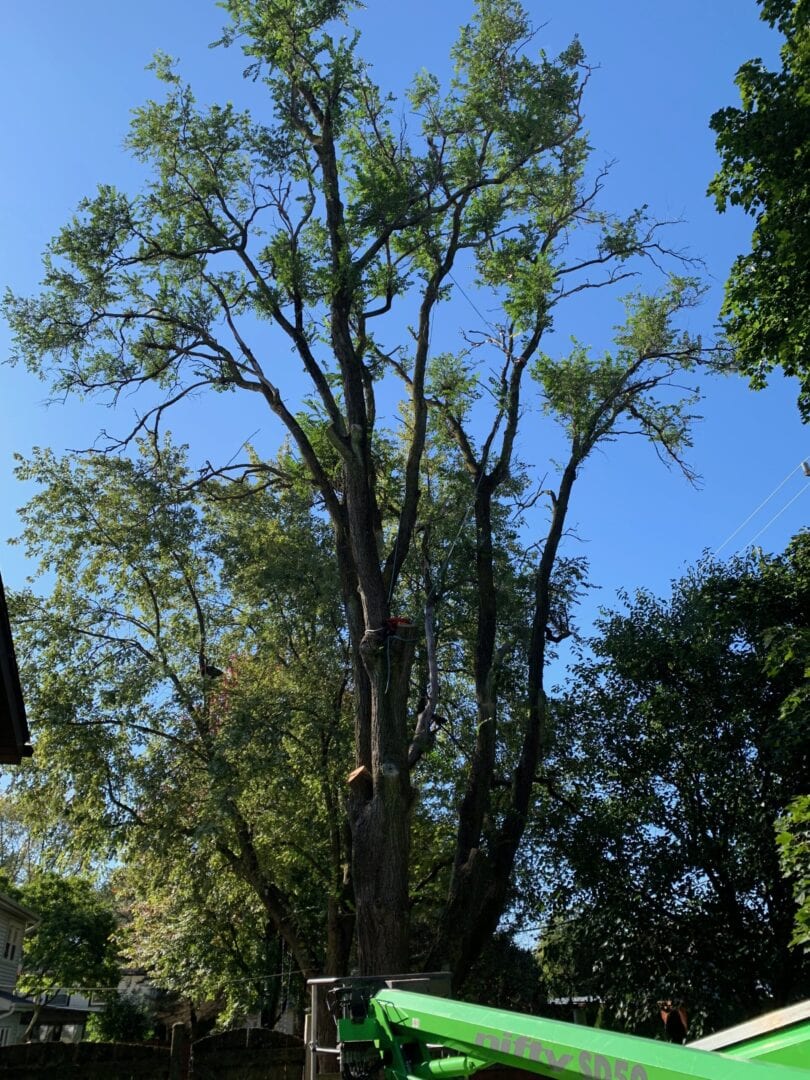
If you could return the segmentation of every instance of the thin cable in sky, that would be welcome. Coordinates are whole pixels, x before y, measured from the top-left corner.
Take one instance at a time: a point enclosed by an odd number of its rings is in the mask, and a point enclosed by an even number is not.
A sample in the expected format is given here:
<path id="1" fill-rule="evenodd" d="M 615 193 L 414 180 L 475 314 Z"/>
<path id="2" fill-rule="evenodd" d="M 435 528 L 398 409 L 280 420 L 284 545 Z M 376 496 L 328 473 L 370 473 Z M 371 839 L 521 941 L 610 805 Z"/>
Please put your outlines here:
<path id="1" fill-rule="evenodd" d="M 810 488 L 810 484 L 807 484 L 797 492 L 755 535 L 749 542 L 747 546 L 750 547 L 790 506 Z"/>
<path id="2" fill-rule="evenodd" d="M 713 557 L 716 557 L 719 553 L 760 511 L 781 489 L 795 473 L 803 467 L 800 461 L 758 506 L 735 529 L 713 552 Z M 757 532 L 757 537 L 761 534 Z"/>
<path id="3" fill-rule="evenodd" d="M 482 313 L 464 289 L 455 278 L 452 273 L 448 273 L 448 275 L 465 299 L 481 320 L 493 333 L 497 335 L 497 329 Z"/>

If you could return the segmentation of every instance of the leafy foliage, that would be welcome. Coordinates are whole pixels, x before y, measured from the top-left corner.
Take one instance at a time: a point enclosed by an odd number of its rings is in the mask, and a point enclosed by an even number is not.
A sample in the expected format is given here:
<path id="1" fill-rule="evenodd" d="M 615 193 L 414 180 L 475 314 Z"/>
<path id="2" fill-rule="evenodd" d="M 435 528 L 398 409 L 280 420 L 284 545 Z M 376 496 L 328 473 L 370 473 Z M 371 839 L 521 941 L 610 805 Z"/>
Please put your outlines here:
<path id="1" fill-rule="evenodd" d="M 794 800 L 789 806 L 785 815 L 778 823 L 780 830 L 777 837 L 780 848 L 781 862 L 784 873 L 791 878 L 798 907 L 793 941 L 795 945 L 807 947 L 810 942 L 810 796 L 804 795 Z"/>
<path id="2" fill-rule="evenodd" d="M 326 948 L 325 902 L 340 904 L 345 862 L 345 814 L 336 791 L 351 764 L 344 632 L 324 526 L 297 494 L 256 493 L 231 501 L 203 499 L 190 481 L 180 450 L 143 442 L 138 460 L 100 456 L 59 460 L 44 452 L 22 468 L 43 486 L 23 513 L 29 550 L 53 571 L 53 591 L 47 604 L 31 592 L 14 597 L 20 659 L 30 687 L 29 704 L 38 721 L 38 754 L 16 786 L 46 839 L 55 810 L 70 828 L 57 839 L 77 856 L 123 860 L 119 884 L 132 910 L 126 949 L 137 964 L 147 956 L 167 986 L 181 979 L 184 991 L 212 996 L 236 977 L 242 984 L 234 1003 L 258 992 L 248 976 L 266 974 L 265 938 L 279 948 L 277 921 L 285 904 L 292 910 L 285 937 L 301 970 L 318 970 Z M 212 953 L 211 939 L 242 922 L 242 934 Z M 218 906 L 251 913 L 251 920 L 214 918 Z"/>
<path id="3" fill-rule="evenodd" d="M 657 1014 L 657 1000 L 684 1000 L 695 1031 L 717 1028 L 807 994 L 810 970 L 790 944 L 796 907 L 779 865 L 773 831 L 776 820 L 807 787 L 806 723 L 782 705 L 806 678 L 801 662 L 768 671 L 769 643 L 775 631 L 807 627 L 810 595 L 798 555 L 808 545 L 805 535 L 781 558 L 753 554 L 722 564 L 705 561 L 675 585 L 668 602 L 640 592 L 622 613 L 605 616 L 593 645 L 596 656 L 579 664 L 576 683 L 559 704 L 557 754 L 567 802 L 582 800 L 582 811 L 560 821 L 560 832 L 548 856 L 562 864 L 540 952 L 552 994 L 592 994 L 603 999 L 615 1021 L 641 1031 Z"/>
<path id="4" fill-rule="evenodd" d="M 795 923 L 794 943 L 806 947 L 810 941 L 810 837 L 807 832 L 810 821 L 810 798 L 806 790 L 793 801 L 777 824 L 782 869 L 791 881 L 798 909 Z M 803 671 L 804 679 L 799 679 L 782 703 L 782 712 L 787 721 L 807 730 L 810 719 L 810 630 L 803 622 L 775 628 L 769 638 L 768 670 L 775 676 L 786 670 Z M 789 549 L 791 560 L 796 570 L 796 578 L 805 588 L 810 576 L 810 541 L 804 532 L 794 539 Z"/>
<path id="5" fill-rule="evenodd" d="M 570 611 L 586 568 L 561 550 L 575 481 L 593 451 L 626 432 L 644 434 L 663 457 L 685 471 L 693 395 L 676 378 L 709 358 L 700 340 L 679 328 L 699 289 L 679 276 L 656 296 L 633 295 L 612 353 L 553 361 L 540 352 L 558 306 L 574 294 L 624 283 L 647 261 L 671 260 L 657 223 L 643 208 L 621 217 L 600 207 L 604 175 L 590 172 L 581 102 L 590 73 L 578 40 L 553 59 L 537 47 L 529 17 L 517 0 L 478 0 L 452 51 L 453 73 L 446 86 L 428 72 L 415 77 L 402 124 L 397 104 L 375 82 L 346 23 L 354 5 L 338 0 L 225 0 L 230 20 L 221 44 L 240 45 L 269 98 L 262 123 L 228 105 L 202 108 L 166 56 L 154 61 L 165 94 L 135 111 L 128 144 L 148 177 L 135 195 L 102 185 L 50 244 L 40 295 L 6 298 L 17 360 L 51 382 L 57 392 L 117 399 L 132 390 L 143 403 L 134 429 L 106 447 L 122 456 L 59 462 L 41 453 L 22 472 L 46 485 L 27 510 L 27 543 L 58 578 L 49 603 L 25 597 L 41 758 L 51 763 L 34 784 L 68 800 L 77 843 L 120 843 L 141 854 L 148 837 L 214 874 L 226 865 L 250 889 L 302 972 L 347 963 L 355 925 L 358 965 L 367 972 L 451 966 L 461 981 L 511 902 L 514 871 L 550 740 L 543 670 L 557 643 L 571 632 Z M 158 431 L 171 407 L 201 391 L 251 393 L 271 411 L 289 442 L 277 458 L 205 464 L 194 481 Z M 434 357 L 432 328 L 457 287 L 456 269 L 481 293 L 492 318 Z M 516 457 L 519 433 L 533 403 L 549 410 L 554 479 L 540 483 Z M 290 376 L 290 348 L 308 381 L 300 394 Z M 398 394 L 396 431 L 385 430 L 383 409 Z M 363 780 L 342 793 L 352 751 Z M 201 495 L 203 485 L 227 508 L 221 521 Z M 327 896 L 327 911 L 308 917 L 313 894 Z M 223 504 L 227 489 L 250 498 Z M 526 513 L 542 497 L 547 514 Z"/>
<path id="6" fill-rule="evenodd" d="M 20 900 L 38 915 L 40 920 L 27 936 L 23 953 L 23 969 L 16 985 L 21 992 L 36 995 L 45 994 L 61 988 L 87 987 L 108 988 L 117 984 L 119 971 L 117 951 L 113 941 L 116 917 L 111 900 L 87 880 L 76 877 L 63 877 L 50 871 L 33 875 L 19 890 Z"/>
<path id="7" fill-rule="evenodd" d="M 115 994 L 108 997 L 103 1011 L 90 1014 L 85 1025 L 84 1040 L 92 1042 L 139 1043 L 150 1038 L 152 1031 L 151 1019 L 145 1006 L 131 995 L 123 994 Z"/>
<path id="8" fill-rule="evenodd" d="M 492 939 L 473 968 L 464 987 L 463 1000 L 503 1009 L 531 1014 L 536 1014 L 541 1011 L 543 1000 L 543 991 L 537 959 L 530 950 L 519 946 L 506 934 L 497 934 Z"/>
<path id="9" fill-rule="evenodd" d="M 720 109 L 711 119 L 722 164 L 709 189 L 721 211 L 729 205 L 739 206 L 755 220 L 750 253 L 737 257 L 728 279 L 723 310 L 724 325 L 735 348 L 737 364 L 757 388 L 763 386 L 769 372 L 776 366 L 800 379 L 799 407 L 804 418 L 810 417 L 810 373 L 807 362 L 810 328 L 805 300 L 810 286 L 808 275 L 810 185 L 810 8 L 806 0 L 760 0 L 761 17 L 784 35 L 781 71 L 770 72 L 759 58 L 746 62 L 736 76 L 742 106 Z"/>
<path id="10" fill-rule="evenodd" d="M 124 904 L 125 916 L 116 936 L 121 952 L 149 972 L 150 983 L 181 999 L 200 1002 L 217 1001 L 220 1024 L 259 1010 L 270 1027 L 277 1021 L 282 1006 L 283 974 L 294 967 L 255 891 L 204 850 L 195 855 L 178 849 L 168 858 L 160 852 L 130 853 L 127 865 L 115 874 L 116 894 Z M 323 907 L 314 905 L 313 924 Z"/>

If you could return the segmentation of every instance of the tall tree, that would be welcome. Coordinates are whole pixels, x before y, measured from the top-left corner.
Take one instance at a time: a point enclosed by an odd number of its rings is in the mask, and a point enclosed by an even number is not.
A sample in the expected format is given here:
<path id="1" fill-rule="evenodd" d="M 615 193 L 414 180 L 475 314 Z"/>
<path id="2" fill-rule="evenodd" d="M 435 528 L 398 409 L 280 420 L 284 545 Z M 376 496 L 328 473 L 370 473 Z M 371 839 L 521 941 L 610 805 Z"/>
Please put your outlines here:
<path id="1" fill-rule="evenodd" d="M 810 328 L 806 300 L 810 287 L 810 102 L 810 4 L 805 0 L 759 0 L 762 19 L 784 35 L 781 71 L 769 71 L 759 58 L 742 64 L 736 78 L 742 106 L 722 108 L 710 118 L 722 164 L 709 189 L 721 211 L 729 205 L 739 206 L 755 220 L 750 252 L 737 258 L 728 277 L 722 315 L 739 367 L 757 388 L 764 386 L 768 373 L 778 366 L 800 380 L 799 410 L 806 421 L 810 416 Z"/>
<path id="2" fill-rule="evenodd" d="M 137 111 L 128 145 L 153 174 L 142 195 L 132 197 L 103 186 L 50 246 L 42 295 L 7 301 L 19 358 L 65 393 L 120 395 L 124 390 L 156 391 L 135 431 L 156 425 L 172 405 L 201 389 L 256 393 L 279 420 L 330 525 L 351 651 L 356 770 L 349 796 L 352 889 L 356 905 L 360 968 L 369 973 L 408 967 L 410 832 L 415 792 L 412 777 L 435 738 L 440 687 L 435 619 L 444 597 L 446 549 L 433 547 L 422 520 L 433 449 L 452 455 L 460 504 L 458 532 L 470 531 L 473 581 L 465 580 L 473 624 L 468 673 L 476 713 L 441 914 L 428 962 L 450 964 L 462 978 L 504 911 L 514 862 L 531 809 L 548 729 L 543 674 L 549 640 L 565 631 L 555 624 L 553 582 L 575 478 L 593 449 L 625 429 L 644 433 L 666 459 L 680 464 L 688 436 L 689 407 L 672 389 L 672 377 L 701 361 L 701 342 L 677 331 L 678 314 L 695 299 L 694 283 L 676 279 L 659 296 L 633 298 L 614 353 L 593 359 L 582 347 L 555 363 L 539 349 L 558 303 L 575 293 L 616 283 L 631 275 L 631 258 L 664 255 L 656 225 L 641 211 L 620 220 L 597 207 L 604 175 L 587 176 L 581 102 L 588 73 L 578 41 L 554 60 L 532 53 L 534 32 L 517 0 L 481 0 L 453 50 L 454 73 L 445 90 L 433 75 L 419 74 L 409 95 L 412 125 L 396 128 L 392 100 L 380 91 L 357 52 L 357 36 L 336 36 L 353 5 L 349 0 L 225 0 L 232 22 L 222 42 L 241 41 L 253 76 L 268 89 L 273 120 L 263 125 L 225 105 L 202 110 L 164 58 L 155 62 L 168 96 Z M 567 439 L 546 529 L 537 544 L 524 622 L 530 629 L 517 644 L 521 703 L 505 707 L 498 686 L 503 660 L 513 646 L 501 618 L 498 566 L 505 506 L 514 501 L 515 447 L 530 378 Z M 431 333 L 441 304 L 455 288 L 454 270 L 473 275 L 500 312 L 483 335 L 469 335 L 456 355 L 431 355 Z M 391 375 L 403 388 L 401 436 L 392 442 L 377 419 L 379 387 Z M 304 410 L 282 384 L 291 346 L 310 383 Z M 210 467 L 213 475 L 276 477 L 273 462 Z M 404 597 L 405 569 L 419 564 L 419 597 Z M 421 644 L 423 685 L 409 696 L 415 652 Z M 403 602 L 424 612 L 424 633 L 401 615 Z M 505 740 L 514 748 L 509 776 L 501 774 L 499 757 Z M 399 340 L 410 322 L 410 345 Z"/>
<path id="3" fill-rule="evenodd" d="M 799 950 L 791 947 L 796 904 L 780 868 L 773 827 L 795 796 L 805 793 L 808 773 L 806 722 L 782 706 L 805 681 L 804 664 L 795 659 L 776 671 L 768 670 L 773 635 L 807 629 L 810 595 L 802 567 L 810 538 L 803 536 L 780 558 L 751 554 L 722 564 L 705 561 L 675 585 L 669 601 L 639 593 L 622 613 L 607 615 L 593 644 L 596 658 L 583 663 L 561 709 L 558 747 L 561 774 L 579 778 L 562 790 L 568 800 L 582 799 L 582 812 L 565 818 L 548 858 L 559 866 L 549 932 L 541 941 L 547 971 L 554 993 L 593 993 L 603 999 L 617 1020 L 637 1029 L 657 1013 L 657 999 L 686 999 L 695 1030 L 721 1027 L 808 995 L 810 970 Z"/>

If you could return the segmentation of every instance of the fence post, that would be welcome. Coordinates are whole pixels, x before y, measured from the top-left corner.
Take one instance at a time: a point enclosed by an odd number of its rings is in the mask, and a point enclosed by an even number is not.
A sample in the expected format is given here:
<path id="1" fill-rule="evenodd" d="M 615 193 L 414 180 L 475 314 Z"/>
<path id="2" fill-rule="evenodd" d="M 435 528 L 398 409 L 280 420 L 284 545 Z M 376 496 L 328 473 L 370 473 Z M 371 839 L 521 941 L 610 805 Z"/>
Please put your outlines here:
<path id="1" fill-rule="evenodd" d="M 305 1011 L 304 1020 L 304 1033 L 303 1033 L 305 1052 L 304 1063 L 303 1080 L 314 1080 L 314 1071 L 313 1066 L 315 1058 L 314 1057 L 312 1029 L 312 1014 L 311 1009 Z"/>
<path id="2" fill-rule="evenodd" d="M 172 1025 L 172 1031 L 169 1070 L 169 1080 L 187 1080 L 188 1074 L 188 1039 L 186 1026 L 182 1021 Z"/>

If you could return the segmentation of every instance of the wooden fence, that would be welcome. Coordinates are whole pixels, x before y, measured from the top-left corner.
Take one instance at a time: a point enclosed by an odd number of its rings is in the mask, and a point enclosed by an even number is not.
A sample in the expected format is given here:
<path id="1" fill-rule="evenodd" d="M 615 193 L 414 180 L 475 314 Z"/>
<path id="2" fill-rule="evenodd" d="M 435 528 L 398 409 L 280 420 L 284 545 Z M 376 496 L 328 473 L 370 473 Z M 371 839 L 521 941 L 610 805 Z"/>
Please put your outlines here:
<path id="1" fill-rule="evenodd" d="M 303 1080 L 304 1046 L 300 1039 L 265 1029 L 241 1029 L 207 1037 L 194 1043 L 189 1050 L 181 1031 L 182 1025 L 174 1025 L 172 1048 L 140 1044 L 82 1043 L 32 1043 L 0 1048 L 0 1080 L 144 1080 Z"/>

